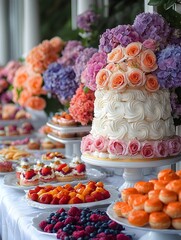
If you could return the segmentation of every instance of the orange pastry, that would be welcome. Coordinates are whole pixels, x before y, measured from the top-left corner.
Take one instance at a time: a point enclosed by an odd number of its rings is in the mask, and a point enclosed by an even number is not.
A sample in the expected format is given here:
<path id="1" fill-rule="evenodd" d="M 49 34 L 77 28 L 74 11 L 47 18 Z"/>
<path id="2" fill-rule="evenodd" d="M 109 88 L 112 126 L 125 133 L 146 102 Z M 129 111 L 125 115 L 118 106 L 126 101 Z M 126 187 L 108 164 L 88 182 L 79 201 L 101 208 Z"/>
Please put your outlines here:
<path id="1" fill-rule="evenodd" d="M 159 196 L 160 190 L 158 189 L 154 190 L 152 190 L 148 192 L 148 198 L 151 199 L 159 199 Z"/>
<path id="2" fill-rule="evenodd" d="M 121 192 L 121 195 L 122 201 L 127 202 L 128 200 L 129 195 L 138 193 L 138 192 L 136 188 L 125 188 L 127 189 L 123 189 Z"/>
<path id="3" fill-rule="evenodd" d="M 174 180 L 169 182 L 166 186 L 166 189 L 173 191 L 177 193 L 179 193 L 181 190 L 181 179 L 177 179 L 179 180 Z"/>
<path id="4" fill-rule="evenodd" d="M 179 179 L 179 177 L 175 172 L 174 170 L 170 169 L 163 169 L 165 170 L 161 170 L 158 174 L 158 180 L 164 180 L 169 181 L 177 179 Z"/>
<path id="5" fill-rule="evenodd" d="M 137 198 L 143 196 L 143 194 L 138 193 L 136 194 L 132 194 L 128 196 L 128 201 L 127 201 L 130 206 L 133 206 L 133 201 Z"/>
<path id="6" fill-rule="evenodd" d="M 168 183 L 168 181 L 164 180 L 157 180 L 159 181 L 155 182 L 154 187 L 155 190 L 160 190 L 165 189 L 165 188 Z"/>
<path id="7" fill-rule="evenodd" d="M 130 224 L 138 227 L 142 227 L 146 225 L 147 223 L 148 225 L 149 219 L 149 214 L 143 210 L 134 210 L 132 211 L 131 211 L 128 217 L 128 220 Z"/>
<path id="8" fill-rule="evenodd" d="M 131 205 L 130 207 L 126 202 L 116 202 L 113 207 L 114 212 L 115 212 L 118 217 L 125 217 L 127 218 L 129 214 L 132 209 Z"/>
<path id="9" fill-rule="evenodd" d="M 149 223 L 152 228 L 159 229 L 166 229 L 170 227 L 171 225 L 171 220 L 168 215 L 163 212 L 154 212 L 150 214 L 149 219 Z"/>
<path id="10" fill-rule="evenodd" d="M 176 219 L 172 219 L 172 226 L 174 229 L 181 230 L 181 218 L 174 218 Z"/>
<path id="11" fill-rule="evenodd" d="M 150 191 L 154 189 L 154 184 L 152 182 L 140 181 L 136 183 L 135 183 L 134 187 L 136 188 L 139 193 L 146 194 Z"/>
<path id="12" fill-rule="evenodd" d="M 166 189 L 162 189 L 159 194 L 159 198 L 164 204 L 168 204 L 168 203 L 177 201 L 177 194 L 173 191 Z"/>
<path id="13" fill-rule="evenodd" d="M 179 177 L 180 179 L 181 177 L 181 170 L 177 170 L 176 173 Z"/>
<path id="14" fill-rule="evenodd" d="M 173 202 L 169 203 L 170 204 L 164 206 L 163 210 L 166 214 L 172 218 L 181 218 L 181 202 Z"/>
<path id="15" fill-rule="evenodd" d="M 144 206 L 144 210 L 149 213 L 154 212 L 161 211 L 163 208 L 163 203 L 158 199 L 149 199 L 145 201 Z"/>
<path id="16" fill-rule="evenodd" d="M 147 195 L 143 195 L 139 197 L 134 199 L 132 205 L 134 210 L 144 210 L 144 206 L 145 202 L 148 198 L 148 196 Z"/>

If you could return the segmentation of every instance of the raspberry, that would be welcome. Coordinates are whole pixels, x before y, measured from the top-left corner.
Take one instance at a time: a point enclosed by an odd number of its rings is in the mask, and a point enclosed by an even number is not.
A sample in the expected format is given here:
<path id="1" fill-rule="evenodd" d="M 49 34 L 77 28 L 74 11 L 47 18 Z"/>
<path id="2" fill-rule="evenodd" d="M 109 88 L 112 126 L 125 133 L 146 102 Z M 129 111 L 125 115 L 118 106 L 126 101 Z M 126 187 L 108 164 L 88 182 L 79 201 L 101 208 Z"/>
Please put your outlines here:
<path id="1" fill-rule="evenodd" d="M 75 223 L 75 219 L 72 217 L 68 217 L 67 220 L 66 218 L 64 223 L 65 225 Z"/>
<path id="2" fill-rule="evenodd" d="M 63 208 L 61 208 L 57 210 L 56 213 L 60 213 L 65 212 L 65 209 Z"/>
<path id="3" fill-rule="evenodd" d="M 79 225 L 77 225 L 75 226 L 77 231 L 85 229 L 84 228 L 84 227 Z"/>
<path id="4" fill-rule="evenodd" d="M 44 227 L 44 232 L 48 232 L 51 233 L 53 228 L 54 224 L 47 224 L 45 228 Z"/>
<path id="5" fill-rule="evenodd" d="M 40 229 L 45 230 L 43 229 L 47 226 L 47 222 L 45 221 L 41 221 L 39 224 Z"/>
<path id="6" fill-rule="evenodd" d="M 118 234 L 116 237 L 116 240 L 129 240 L 131 239 L 127 236 L 121 233 L 122 234 Z"/>
<path id="7" fill-rule="evenodd" d="M 68 236 L 66 232 L 57 232 L 57 239 L 59 239 L 63 240 Z"/>
<path id="8" fill-rule="evenodd" d="M 80 216 L 81 210 L 76 207 L 71 207 L 68 211 L 68 215 L 71 216 Z"/>
<path id="9" fill-rule="evenodd" d="M 53 229 L 58 230 L 62 228 L 63 226 L 64 228 L 64 223 L 62 222 L 58 222 L 54 225 Z"/>
<path id="10" fill-rule="evenodd" d="M 99 215 L 97 214 L 93 214 L 90 216 L 90 220 L 94 222 L 100 221 L 99 220 Z"/>
<path id="11" fill-rule="evenodd" d="M 98 234 L 95 236 L 98 238 L 106 238 L 108 236 L 103 232 Z"/>
<path id="12" fill-rule="evenodd" d="M 116 222 L 112 221 L 109 225 L 109 228 L 113 229 L 117 229 L 118 228 L 118 224 Z"/>
<path id="13" fill-rule="evenodd" d="M 79 230 L 81 231 L 74 231 L 72 236 L 76 238 L 76 239 L 86 236 L 86 232 L 83 230 Z"/>
<path id="14" fill-rule="evenodd" d="M 87 234 L 89 234 L 95 231 L 95 228 L 92 226 L 86 226 L 85 230 Z"/>
<path id="15" fill-rule="evenodd" d="M 99 215 L 99 221 L 108 221 L 109 219 L 109 217 L 105 215 L 101 215 L 100 217 Z"/>

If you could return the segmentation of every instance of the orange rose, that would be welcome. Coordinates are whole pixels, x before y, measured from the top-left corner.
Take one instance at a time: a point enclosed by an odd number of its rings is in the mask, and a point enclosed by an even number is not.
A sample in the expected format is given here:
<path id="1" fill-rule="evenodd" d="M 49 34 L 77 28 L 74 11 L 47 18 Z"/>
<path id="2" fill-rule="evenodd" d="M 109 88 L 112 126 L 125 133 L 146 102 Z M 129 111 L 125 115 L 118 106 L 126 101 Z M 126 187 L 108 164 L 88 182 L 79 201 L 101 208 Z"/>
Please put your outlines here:
<path id="1" fill-rule="evenodd" d="M 18 70 L 17 70 L 14 78 L 13 85 L 15 88 L 22 88 L 25 84 L 29 76 L 27 69 L 25 66 L 20 67 Z"/>
<path id="2" fill-rule="evenodd" d="M 107 62 L 109 63 L 111 62 L 116 63 L 120 62 L 123 58 L 124 56 L 123 52 L 123 48 L 120 46 L 119 46 L 115 48 L 109 53 L 108 52 L 107 58 Z"/>
<path id="3" fill-rule="evenodd" d="M 153 51 L 148 49 L 144 51 L 139 55 L 141 55 L 140 58 L 141 69 L 145 72 L 151 72 L 157 69 L 158 65 L 157 67 L 156 61 L 156 57 Z"/>
<path id="4" fill-rule="evenodd" d="M 145 76 L 144 72 L 137 68 L 129 68 L 127 72 L 126 73 L 127 78 L 128 82 L 129 85 L 133 87 L 136 86 L 143 86 L 145 83 Z"/>
<path id="5" fill-rule="evenodd" d="M 42 76 L 39 74 L 37 74 L 29 77 L 27 82 L 26 83 L 27 90 L 33 94 L 37 94 L 40 90 L 43 82 Z"/>
<path id="6" fill-rule="evenodd" d="M 142 44 L 139 42 L 135 42 L 128 44 L 126 48 L 125 49 L 125 55 L 128 57 L 132 58 L 138 55 L 140 52 L 142 48 Z"/>
<path id="7" fill-rule="evenodd" d="M 109 79 L 111 72 L 109 70 L 105 69 L 101 69 L 97 74 L 96 77 L 96 81 L 97 87 L 101 89 L 106 88 L 107 88 Z"/>
<path id="8" fill-rule="evenodd" d="M 125 88 L 127 84 L 126 76 L 124 72 L 118 71 L 114 73 L 110 76 L 109 87 L 110 89 L 121 90 Z"/>
<path id="9" fill-rule="evenodd" d="M 150 92 L 156 92 L 159 88 L 160 87 L 156 76 L 151 74 L 147 74 L 149 75 L 146 75 L 146 79 L 145 88 Z"/>
<path id="10" fill-rule="evenodd" d="M 63 48 L 65 44 L 63 40 L 59 37 L 55 37 L 50 40 L 50 44 L 51 44 L 55 51 L 56 52 L 60 52 Z"/>
<path id="11" fill-rule="evenodd" d="M 33 95 L 25 89 L 20 93 L 18 100 L 18 103 L 22 106 L 26 106 L 26 103 L 28 99 Z"/>
<path id="12" fill-rule="evenodd" d="M 46 106 L 46 101 L 42 98 L 37 96 L 33 96 L 29 98 L 26 102 L 26 107 L 27 107 L 37 110 L 43 110 Z"/>

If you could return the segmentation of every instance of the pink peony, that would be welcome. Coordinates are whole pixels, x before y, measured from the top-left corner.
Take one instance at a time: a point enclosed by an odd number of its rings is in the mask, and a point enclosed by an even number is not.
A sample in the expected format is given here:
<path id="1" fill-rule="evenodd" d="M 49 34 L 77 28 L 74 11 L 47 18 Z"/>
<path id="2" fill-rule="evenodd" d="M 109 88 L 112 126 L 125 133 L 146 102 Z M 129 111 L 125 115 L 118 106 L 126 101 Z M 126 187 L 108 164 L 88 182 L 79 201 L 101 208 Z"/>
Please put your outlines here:
<path id="1" fill-rule="evenodd" d="M 101 136 L 99 137 L 96 139 L 95 138 L 94 144 L 95 150 L 99 151 L 100 152 L 106 152 L 107 150 L 108 144 L 108 140 L 105 138 Z"/>
<path id="2" fill-rule="evenodd" d="M 81 151 L 82 153 L 87 152 L 92 152 L 93 150 L 93 146 L 94 140 L 91 134 L 88 135 L 82 138 L 81 145 Z"/>
<path id="3" fill-rule="evenodd" d="M 166 141 L 158 141 L 160 142 L 156 142 L 155 145 L 155 156 L 158 157 L 167 157 L 168 155 L 168 147 Z"/>
<path id="4" fill-rule="evenodd" d="M 178 155 L 181 151 L 181 143 L 177 137 L 174 137 L 172 138 L 167 141 L 169 154 L 172 156 Z"/>
<path id="5" fill-rule="evenodd" d="M 141 155 L 145 158 L 150 158 L 154 157 L 154 149 L 153 144 L 149 142 L 144 142 L 146 143 L 143 143 L 141 150 Z"/>
<path id="6" fill-rule="evenodd" d="M 135 140 L 131 140 L 128 144 L 128 148 L 129 154 L 133 156 L 138 154 L 140 152 L 141 146 L 140 142 L 138 140 L 134 139 Z"/>
<path id="7" fill-rule="evenodd" d="M 127 153 L 127 146 L 125 142 L 121 141 L 114 140 L 110 140 L 108 147 L 108 151 L 111 155 L 112 154 L 119 156 L 122 155 L 126 155 Z"/>

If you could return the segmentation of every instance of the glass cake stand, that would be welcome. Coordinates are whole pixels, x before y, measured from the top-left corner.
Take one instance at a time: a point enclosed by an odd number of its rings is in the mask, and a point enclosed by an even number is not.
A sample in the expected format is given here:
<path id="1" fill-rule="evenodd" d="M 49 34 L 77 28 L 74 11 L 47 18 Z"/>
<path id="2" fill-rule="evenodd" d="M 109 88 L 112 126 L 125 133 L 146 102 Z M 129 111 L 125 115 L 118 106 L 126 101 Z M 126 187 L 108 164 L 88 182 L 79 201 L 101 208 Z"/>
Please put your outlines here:
<path id="1" fill-rule="evenodd" d="M 97 157 L 86 155 L 82 155 L 81 158 L 83 161 L 92 165 L 103 167 L 119 168 L 123 168 L 124 169 L 123 174 L 124 183 L 119 187 L 119 191 L 126 188 L 133 187 L 136 182 L 144 179 L 143 168 L 147 168 L 158 167 L 166 165 L 174 164 L 179 161 L 181 160 L 181 155 L 175 156 L 173 157 L 156 160 L 144 159 L 139 159 L 139 161 L 135 159 L 125 159 L 127 158 L 116 160 L 105 160 Z"/>
<path id="2" fill-rule="evenodd" d="M 129 223 L 127 220 L 127 219 L 119 217 L 114 213 L 113 208 L 114 203 L 112 203 L 107 209 L 107 213 L 110 218 L 116 222 L 122 225 L 131 229 L 137 230 L 142 232 L 143 233 L 141 237 L 137 240 L 180 240 L 181 238 L 181 230 L 169 229 L 154 229 L 148 226 L 142 227 L 137 227 L 129 224 Z M 148 233 L 144 234 L 145 230 Z"/>

